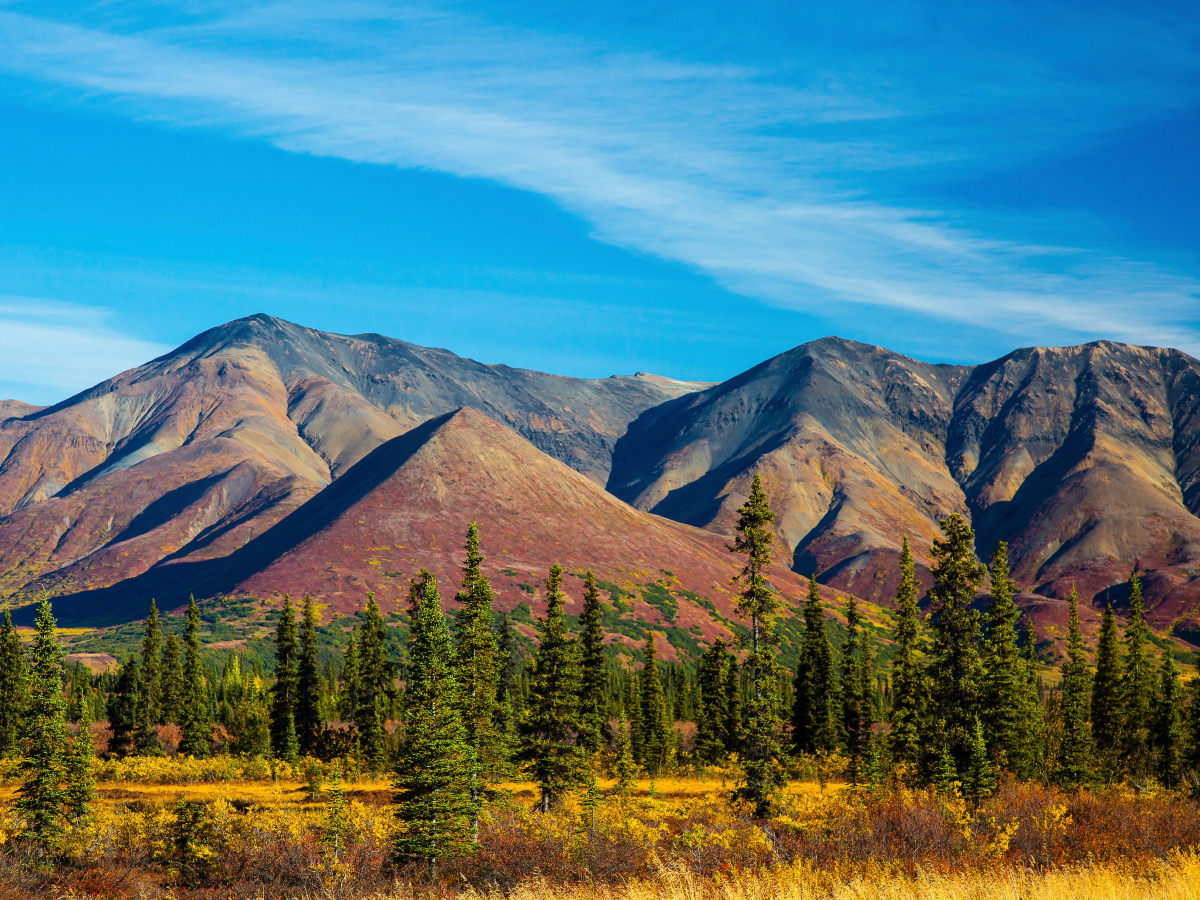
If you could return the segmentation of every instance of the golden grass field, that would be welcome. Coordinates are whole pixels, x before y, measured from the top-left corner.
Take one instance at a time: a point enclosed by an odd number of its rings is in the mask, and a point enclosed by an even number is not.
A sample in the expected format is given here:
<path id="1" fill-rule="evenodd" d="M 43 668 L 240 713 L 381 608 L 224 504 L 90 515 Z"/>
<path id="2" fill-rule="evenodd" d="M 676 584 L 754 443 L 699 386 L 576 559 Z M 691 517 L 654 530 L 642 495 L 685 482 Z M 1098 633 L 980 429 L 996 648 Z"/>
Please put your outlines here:
<path id="1" fill-rule="evenodd" d="M 59 869 L 33 873 L 0 864 L 0 898 L 130 897 L 140 900 L 315 898 L 362 900 L 427 897 L 508 898 L 515 900 L 849 900 L 967 900 L 1200 898 L 1200 813 L 1195 802 L 1175 794 L 1115 790 L 1101 794 L 1064 795 L 1050 788 L 1009 783 L 977 811 L 958 798 L 896 787 L 871 793 L 841 784 L 792 783 L 781 800 L 779 815 L 769 823 L 754 822 L 727 802 L 730 780 L 721 776 L 642 780 L 628 799 L 611 796 L 612 781 L 599 782 L 605 797 L 589 817 L 575 797 L 549 817 L 534 813 L 535 784 L 509 783 L 484 819 L 479 853 L 443 865 L 439 882 L 430 884 L 419 869 L 389 869 L 389 846 L 398 826 L 391 812 L 389 780 L 357 777 L 345 782 L 349 827 L 345 853 L 331 860 L 321 839 L 328 809 L 324 799 L 309 796 L 314 783 L 283 765 L 277 779 L 245 777 L 255 766 L 225 759 L 198 761 L 171 759 L 97 763 L 99 799 L 95 815 L 69 834 Z M 181 884 L 172 860 L 174 808 L 179 798 L 206 805 L 212 870 L 203 884 Z M 12 775 L 0 786 L 0 845 L 12 839 Z"/>

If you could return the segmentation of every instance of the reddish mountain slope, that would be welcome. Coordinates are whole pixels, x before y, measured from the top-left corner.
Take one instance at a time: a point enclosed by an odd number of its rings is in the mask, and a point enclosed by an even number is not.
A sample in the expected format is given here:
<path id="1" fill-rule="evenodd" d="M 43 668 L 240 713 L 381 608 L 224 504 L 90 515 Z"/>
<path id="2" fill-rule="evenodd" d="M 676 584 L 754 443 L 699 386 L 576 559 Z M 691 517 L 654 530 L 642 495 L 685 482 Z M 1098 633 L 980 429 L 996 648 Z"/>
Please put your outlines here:
<path id="1" fill-rule="evenodd" d="M 267 529 L 384 442 L 433 417 L 462 406 L 475 406 L 503 419 L 543 449 L 600 482 L 607 476 L 611 448 L 630 420 L 646 408 L 696 387 L 652 376 L 576 379 L 482 364 L 376 335 L 349 337 L 323 333 L 259 315 L 206 332 L 171 353 L 45 410 L 6 400 L 0 407 L 0 597 L 19 599 L 46 590 L 57 593 L 107 585 L 143 572 L 164 559 L 202 559 L 225 555 Z"/>
<path id="2" fill-rule="evenodd" d="M 733 619 L 733 592 L 728 583 L 740 565 L 720 536 L 637 511 L 508 429 L 474 410 L 464 409 L 431 421 L 377 448 L 330 486 L 268 532 L 226 559 L 205 563 L 164 563 L 143 578 L 104 591 L 61 598 L 55 609 L 65 623 L 94 616 L 95 608 L 140 610 L 152 595 L 170 607 L 188 596 L 309 594 L 345 613 L 362 607 L 367 590 L 375 591 L 385 611 L 402 607 L 409 581 L 421 567 L 436 573 L 448 601 L 459 578 L 467 524 L 477 521 L 488 558 L 485 570 L 498 593 L 498 607 L 512 611 L 521 601 L 540 611 L 540 588 L 548 567 L 556 561 L 574 575 L 592 567 L 599 578 L 624 590 L 626 617 L 685 632 L 704 642 L 728 630 L 718 619 Z M 808 587 L 804 580 L 782 566 L 772 576 L 789 598 L 798 599 Z M 570 612 L 579 612 L 580 585 L 569 580 Z"/>

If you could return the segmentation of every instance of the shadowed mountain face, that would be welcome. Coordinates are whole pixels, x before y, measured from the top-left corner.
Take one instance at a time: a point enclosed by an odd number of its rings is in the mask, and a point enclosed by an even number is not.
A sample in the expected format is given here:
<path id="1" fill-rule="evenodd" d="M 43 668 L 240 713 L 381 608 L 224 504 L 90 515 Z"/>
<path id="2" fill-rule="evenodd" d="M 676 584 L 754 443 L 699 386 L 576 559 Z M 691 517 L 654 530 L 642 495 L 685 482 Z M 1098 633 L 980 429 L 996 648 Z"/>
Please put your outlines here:
<path id="1" fill-rule="evenodd" d="M 930 366 L 872 346 L 831 338 L 797 347 L 726 383 L 644 412 L 617 446 L 608 489 L 640 509 L 727 534 L 754 472 L 762 473 L 778 515 L 777 534 L 794 552 L 795 569 L 865 598 L 885 603 L 894 593 L 900 537 L 907 533 L 924 563 L 940 516 L 959 511 L 975 522 L 981 554 L 1007 540 L 1014 576 L 1024 590 L 1064 599 L 1075 582 L 1082 596 L 1122 601 L 1121 585 L 1135 566 L 1145 571 L 1151 616 L 1160 627 L 1193 615 L 1200 599 L 1200 518 L 1200 454 L 1197 450 L 1200 363 L 1180 352 L 1102 342 L 1073 348 L 1019 350 L 987 366 Z"/>
<path id="2" fill-rule="evenodd" d="M 796 569 L 876 602 L 894 594 L 901 535 L 908 533 L 916 546 L 927 546 L 938 530 L 935 517 L 956 511 L 967 513 L 964 493 L 945 465 L 945 444 L 957 393 L 970 371 L 966 367 L 926 365 L 879 348 L 829 338 L 782 354 L 723 384 L 665 404 L 642 415 L 618 445 L 608 489 L 639 508 L 729 535 L 754 473 L 762 474 L 777 515 L 776 531 L 782 545 L 794 549 Z"/>
<path id="3" fill-rule="evenodd" d="M 5 400 L 0 414 L 0 593 L 25 592 L 47 588 L 56 594 L 108 585 L 167 560 L 223 557 L 281 519 L 383 443 L 432 418 L 463 406 L 476 407 L 515 429 L 535 445 L 601 484 L 607 477 L 612 448 L 630 420 L 649 407 L 698 387 L 653 376 L 575 379 L 479 363 L 376 335 L 352 337 L 321 333 L 262 315 L 210 330 L 167 355 L 47 409 Z"/>
<path id="4" fill-rule="evenodd" d="M 467 526 L 478 522 L 488 559 L 484 569 L 498 594 L 498 608 L 512 611 L 522 601 L 541 613 L 541 586 L 550 565 L 558 561 L 571 576 L 592 568 L 599 579 L 624 591 L 624 616 L 645 621 L 675 636 L 672 646 L 731 634 L 720 619 L 733 619 L 734 594 L 729 582 L 740 566 L 719 535 L 639 512 L 503 426 L 474 410 L 464 409 L 430 421 L 376 448 L 333 484 L 259 538 L 220 561 L 166 563 L 134 581 L 56 601 L 56 612 L 63 622 L 95 621 L 95 609 L 113 610 L 116 621 L 142 614 L 152 595 L 169 608 L 185 602 L 188 594 L 269 597 L 308 594 L 344 613 L 362 607 L 367 591 L 374 591 L 385 611 L 403 608 L 410 580 L 423 567 L 437 575 L 447 602 L 461 576 Z M 776 567 L 771 578 L 791 597 L 801 596 L 807 584 L 785 567 Z M 580 613 L 581 584 L 568 576 L 569 612 Z M 614 640 L 625 641 L 620 629 L 613 629 Z M 678 639 L 680 631 L 696 637 Z"/>

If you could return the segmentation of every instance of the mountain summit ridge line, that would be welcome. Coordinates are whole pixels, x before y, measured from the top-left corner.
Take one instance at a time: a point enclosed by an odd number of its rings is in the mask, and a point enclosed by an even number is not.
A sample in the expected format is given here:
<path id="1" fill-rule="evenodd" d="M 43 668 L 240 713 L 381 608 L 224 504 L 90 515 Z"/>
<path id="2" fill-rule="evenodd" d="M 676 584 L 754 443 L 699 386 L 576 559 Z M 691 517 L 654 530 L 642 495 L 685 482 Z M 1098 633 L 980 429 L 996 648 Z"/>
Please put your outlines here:
<path id="1" fill-rule="evenodd" d="M 1023 348 L 980 365 L 931 364 L 873 346 L 830 336 L 802 344 L 717 385 L 682 382 L 644 374 L 585 380 L 478 362 L 374 334 L 334 335 L 259 314 L 209 329 L 169 353 L 45 409 L 0 401 L 0 590 L 14 603 L 38 589 L 68 595 L 112 586 L 158 567 L 225 558 L 301 507 L 379 446 L 460 407 L 478 410 L 637 509 L 726 536 L 754 472 L 762 474 L 775 507 L 781 552 L 797 573 L 877 603 L 892 597 L 900 537 L 908 533 L 922 562 L 940 516 L 959 511 L 975 523 L 983 556 L 1001 539 L 1010 544 L 1014 576 L 1029 595 L 1062 600 L 1073 582 L 1094 603 L 1123 599 L 1119 588 L 1135 565 L 1145 572 L 1149 614 L 1156 625 L 1200 636 L 1200 518 L 1200 362 L 1180 351 L 1099 341 L 1065 348 Z"/>

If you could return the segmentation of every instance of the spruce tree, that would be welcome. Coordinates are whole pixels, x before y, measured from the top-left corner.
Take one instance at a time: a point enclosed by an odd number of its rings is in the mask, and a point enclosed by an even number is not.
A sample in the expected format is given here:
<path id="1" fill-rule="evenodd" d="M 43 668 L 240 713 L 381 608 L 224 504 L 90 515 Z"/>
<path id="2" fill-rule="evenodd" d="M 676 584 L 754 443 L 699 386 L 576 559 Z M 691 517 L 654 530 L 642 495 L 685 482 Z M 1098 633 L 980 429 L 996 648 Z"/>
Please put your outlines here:
<path id="1" fill-rule="evenodd" d="M 206 757 L 210 750 L 209 743 L 212 732 L 208 703 L 208 692 L 200 654 L 199 629 L 199 612 L 193 596 L 190 601 L 186 616 L 185 655 L 179 697 L 178 723 L 182 734 L 178 752 L 196 757 Z"/>
<path id="2" fill-rule="evenodd" d="M 975 807 L 994 792 L 997 785 L 997 780 L 989 758 L 981 722 L 977 718 L 969 735 L 967 750 L 967 767 L 963 782 L 964 796 L 973 802 Z"/>
<path id="3" fill-rule="evenodd" d="M 1017 637 L 1019 613 L 1014 601 L 1014 587 L 1009 575 L 1006 543 L 1000 542 L 994 551 L 991 568 L 991 599 L 987 612 L 987 635 L 982 656 L 984 672 L 982 719 L 990 755 L 996 767 L 1015 772 L 1019 771 L 1022 749 L 1025 744 L 1023 709 L 1024 674 Z"/>
<path id="4" fill-rule="evenodd" d="M 344 720 L 353 721 L 357 707 L 358 679 L 359 666 L 358 661 L 357 643 L 352 633 L 347 642 L 343 657 L 342 669 L 340 675 L 340 690 L 338 700 L 338 710 L 340 715 Z"/>
<path id="5" fill-rule="evenodd" d="M 638 770 L 633 755 L 628 724 L 622 720 L 619 725 L 616 741 L 616 755 L 613 766 L 613 774 L 617 780 L 614 789 L 616 795 L 627 798 L 632 791 Z"/>
<path id="6" fill-rule="evenodd" d="M 896 598 L 897 615 L 895 637 L 896 650 L 892 663 L 891 697 L 889 751 L 896 762 L 915 766 L 920 762 L 929 706 L 929 688 L 927 674 L 919 658 L 922 627 L 918 604 L 919 590 L 915 576 L 915 563 L 905 535 L 901 555 L 901 579 Z"/>
<path id="7" fill-rule="evenodd" d="M 1152 751 L 1153 731 L 1153 716 L 1156 700 L 1154 668 L 1149 647 L 1149 631 L 1143 615 L 1143 601 L 1139 576 L 1135 572 L 1130 577 L 1131 593 L 1129 619 L 1125 634 L 1125 661 L 1122 677 L 1121 692 L 1123 729 L 1122 754 L 1124 765 L 1134 777 L 1144 777 L 1152 773 L 1154 768 Z"/>
<path id="8" fill-rule="evenodd" d="M 845 608 L 847 636 L 842 648 L 841 671 L 842 701 L 842 718 L 846 741 L 846 748 L 850 761 L 850 773 L 852 782 L 857 783 L 867 736 L 870 732 L 870 717 L 866 707 L 870 699 L 864 696 L 862 621 L 854 595 L 848 595 Z"/>
<path id="9" fill-rule="evenodd" d="M 581 616 L 582 674 L 580 720 L 581 726 L 580 743 L 592 754 L 598 753 L 607 744 L 611 737 L 608 717 L 607 700 L 608 679 L 604 644 L 603 615 L 598 584 L 590 568 L 585 575 L 584 603 Z"/>
<path id="10" fill-rule="evenodd" d="M 1161 691 L 1156 703 L 1154 729 L 1154 745 L 1156 753 L 1156 775 L 1165 786 L 1172 788 L 1179 786 L 1187 755 L 1187 738 L 1184 721 L 1184 709 L 1183 690 L 1173 655 L 1169 647 L 1164 650 L 1161 671 Z"/>
<path id="11" fill-rule="evenodd" d="M 20 782 L 15 806 L 21 828 L 20 837 L 47 854 L 54 852 L 65 825 L 65 794 L 63 788 L 66 771 L 67 733 L 62 679 L 63 653 L 57 639 L 56 624 L 49 601 L 43 600 L 38 611 L 33 642 L 29 652 L 26 702 L 21 722 L 20 739 L 21 757 L 16 767 Z"/>
<path id="12" fill-rule="evenodd" d="M 226 724 L 231 739 L 228 748 L 230 753 L 251 757 L 255 756 L 262 757 L 270 754 L 270 717 L 261 683 L 255 675 L 248 673 L 243 680 L 241 692 Z"/>
<path id="13" fill-rule="evenodd" d="M 1048 741 L 1042 693 L 1043 687 L 1032 624 L 1026 620 L 1024 650 L 1022 660 L 1023 666 L 1024 688 L 1022 698 L 1022 714 L 1025 743 L 1021 748 L 1018 764 L 1018 776 L 1025 778 L 1031 778 L 1043 771 L 1047 762 Z"/>
<path id="14" fill-rule="evenodd" d="M 497 696 L 499 673 L 498 647 L 492 627 L 494 595 L 488 579 L 480 572 L 484 558 L 479 549 L 478 527 L 472 523 L 468 530 L 462 586 L 457 596 L 454 666 L 462 703 L 461 715 L 466 731 L 466 742 L 472 753 L 472 802 L 477 810 L 490 784 L 508 772 L 510 752 L 506 737 L 498 728 Z M 473 818 L 473 828 L 477 835 L 477 818 Z"/>
<path id="15" fill-rule="evenodd" d="M 735 540 L 729 550 L 746 556 L 746 563 L 734 582 L 743 588 L 736 607 L 739 615 L 749 618 L 750 626 L 744 641 L 748 651 L 743 667 L 750 681 L 750 695 L 743 715 L 741 743 L 742 778 L 734 793 L 734 798 L 750 802 L 757 818 L 768 818 L 784 775 L 779 760 L 782 752 L 778 742 L 782 726 L 779 711 L 779 685 L 782 669 L 777 659 L 778 637 L 773 623 L 779 602 L 766 577 L 772 553 L 774 512 L 770 510 L 760 477 L 755 474 L 747 501 L 738 511 Z"/>
<path id="16" fill-rule="evenodd" d="M 1121 682 L 1122 676 L 1118 630 L 1111 604 L 1107 604 L 1103 614 L 1096 655 L 1096 667 L 1091 700 L 1091 717 L 1093 738 L 1096 750 L 1105 769 L 1111 774 L 1116 767 L 1116 757 L 1121 744 L 1122 722 L 1122 695 Z"/>
<path id="17" fill-rule="evenodd" d="M 719 637 L 703 654 L 699 663 L 698 682 L 700 697 L 700 705 L 695 744 L 696 757 L 704 764 L 719 764 L 725 760 L 727 752 L 725 745 L 725 724 L 727 717 L 727 698 L 725 690 L 725 678 L 729 655 L 723 640 Z"/>
<path id="18" fill-rule="evenodd" d="M 520 669 L 519 649 L 515 632 L 509 613 L 504 613 L 501 620 L 500 633 L 498 644 L 499 674 L 497 689 L 497 710 L 498 728 L 510 745 L 515 738 L 520 712 L 521 703 L 519 677 Z"/>
<path id="19" fill-rule="evenodd" d="M 936 715 L 943 721 L 947 739 L 958 769 L 965 772 L 969 764 L 973 745 L 976 719 L 980 717 L 986 675 L 979 652 L 980 636 L 979 614 L 971 607 L 980 590 L 985 569 L 976 559 L 974 551 L 974 533 L 965 520 L 956 512 L 943 520 L 941 526 L 946 537 L 933 542 L 931 553 L 934 563 L 931 572 L 935 580 L 931 590 L 935 636 L 932 665 L 930 669 L 932 694 Z"/>
<path id="20" fill-rule="evenodd" d="M 178 637 L 173 633 L 168 633 L 165 638 L 161 661 L 162 709 L 162 722 L 181 725 L 183 720 L 182 699 L 185 693 L 185 685 L 180 643 Z"/>
<path id="21" fill-rule="evenodd" d="M 160 617 L 154 600 L 152 598 L 149 613 L 145 621 L 141 660 L 141 673 L 143 688 L 145 711 L 151 724 L 163 723 L 163 695 L 161 654 L 162 638 Z"/>
<path id="22" fill-rule="evenodd" d="M 471 800 L 472 778 L 475 765 L 460 712 L 464 703 L 454 671 L 454 654 L 435 579 L 431 577 L 424 582 L 424 594 L 419 608 L 406 688 L 406 716 L 404 741 L 395 771 L 395 812 L 402 825 L 394 844 L 394 854 L 398 861 L 425 860 L 432 881 L 438 861 L 468 854 L 473 850 L 472 820 L 477 806 Z"/>
<path id="23" fill-rule="evenodd" d="M 939 750 L 932 751 L 931 782 L 939 794 L 948 795 L 957 789 L 961 784 L 955 761 L 948 744 L 942 741 Z M 986 747 L 984 747 L 984 755 L 986 758 Z"/>
<path id="24" fill-rule="evenodd" d="M 643 735 L 643 714 L 638 673 L 628 673 L 628 686 L 624 697 L 625 703 L 623 711 L 629 723 L 630 738 L 633 757 L 635 761 L 640 764 L 642 759 Z"/>
<path id="25" fill-rule="evenodd" d="M 520 729 L 522 743 L 520 757 L 528 766 L 541 790 L 540 808 L 546 812 L 559 803 L 564 795 L 581 781 L 583 755 L 575 740 L 579 727 L 578 714 L 581 679 L 577 645 L 569 636 L 563 610 L 565 598 L 561 590 L 562 568 L 554 564 L 545 583 L 547 608 L 545 617 L 538 621 L 539 648 L 535 659 L 529 704 Z"/>
<path id="26" fill-rule="evenodd" d="M 726 701 L 725 705 L 726 719 L 724 725 L 724 739 L 727 753 L 740 753 L 742 746 L 742 707 L 741 668 L 736 658 L 731 653 L 725 672 L 725 685 Z"/>
<path id="27" fill-rule="evenodd" d="M 270 719 L 272 751 L 277 758 L 295 763 L 299 756 L 299 746 L 295 720 L 298 689 L 298 651 L 296 621 L 290 595 L 284 594 L 284 606 L 278 621 L 275 638 L 275 654 L 276 660 L 275 683 L 271 689 L 272 698 Z"/>
<path id="28" fill-rule="evenodd" d="M 108 745 L 108 752 L 122 758 L 133 752 L 138 713 L 140 705 L 141 682 L 138 663 L 131 653 L 121 668 L 115 690 L 109 697 L 107 711 L 111 735 Z"/>
<path id="29" fill-rule="evenodd" d="M 862 699 L 861 728 L 863 753 L 867 744 L 872 738 L 875 723 L 879 721 L 882 701 L 877 685 L 874 660 L 875 656 L 870 632 L 864 628 L 860 634 L 860 641 L 862 646 L 858 670 L 859 683 L 858 692 Z"/>
<path id="30" fill-rule="evenodd" d="M 300 639 L 296 701 L 294 717 L 296 735 L 300 751 L 306 755 L 313 755 L 324 724 L 320 706 L 321 692 L 321 681 L 318 666 L 319 641 L 316 614 L 311 596 L 305 595 Z"/>
<path id="31" fill-rule="evenodd" d="M 827 624 L 816 580 L 810 578 L 807 598 L 803 609 L 804 631 L 794 685 L 794 699 L 792 715 L 792 736 L 794 751 L 803 753 L 828 752 L 840 747 L 842 707 L 838 689 L 832 646 L 827 630 Z"/>
<path id="32" fill-rule="evenodd" d="M 19 756 L 20 726 L 27 698 L 25 654 L 19 637 L 13 626 L 10 613 L 5 611 L 0 633 L 0 758 Z"/>
<path id="33" fill-rule="evenodd" d="M 652 779 L 664 771 L 671 742 L 671 730 L 667 723 L 662 684 L 657 664 L 654 632 L 650 628 L 647 639 L 644 665 L 639 676 L 640 695 L 642 708 L 641 765 Z"/>
<path id="34" fill-rule="evenodd" d="M 65 760 L 64 773 L 65 780 L 64 799 L 66 815 L 71 822 L 78 822 L 90 816 L 92 805 L 97 798 L 96 782 L 93 767 L 95 748 L 89 721 L 80 723 L 79 731 L 70 743 L 70 748 Z"/>
<path id="35" fill-rule="evenodd" d="M 1070 610 L 1067 659 L 1062 668 L 1062 736 L 1059 744 L 1055 774 L 1055 783 L 1069 790 L 1073 790 L 1092 781 L 1092 743 L 1088 720 L 1088 697 L 1090 680 L 1079 622 L 1077 593 L 1073 585 L 1069 600 Z"/>
<path id="36" fill-rule="evenodd" d="M 361 752 L 373 771 L 382 771 L 384 762 L 386 705 L 393 680 L 393 672 L 387 656 L 386 639 L 386 626 L 373 592 L 368 592 L 368 601 L 359 631 L 358 650 L 358 675 L 354 719 L 358 734 Z M 431 576 L 423 580 L 424 587 L 434 581 Z M 419 626 L 424 623 L 418 612 Z"/>

